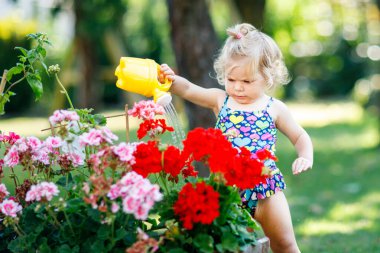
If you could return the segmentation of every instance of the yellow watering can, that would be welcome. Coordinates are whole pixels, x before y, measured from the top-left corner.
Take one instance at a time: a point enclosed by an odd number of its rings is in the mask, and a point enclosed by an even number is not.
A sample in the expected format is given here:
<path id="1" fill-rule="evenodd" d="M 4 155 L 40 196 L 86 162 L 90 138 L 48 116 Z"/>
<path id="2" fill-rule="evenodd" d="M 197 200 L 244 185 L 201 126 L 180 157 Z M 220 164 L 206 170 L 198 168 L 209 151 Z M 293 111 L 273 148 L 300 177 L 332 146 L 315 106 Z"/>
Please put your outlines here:
<path id="1" fill-rule="evenodd" d="M 130 57 L 121 57 L 119 67 L 118 65 L 115 71 L 115 75 L 119 78 L 117 79 L 116 86 L 121 89 L 148 97 L 153 97 L 155 102 L 164 106 L 170 103 L 172 98 L 168 91 L 171 86 L 172 82 L 165 78 L 165 83 L 160 83 L 158 80 L 158 75 L 160 67 L 154 60 Z"/>

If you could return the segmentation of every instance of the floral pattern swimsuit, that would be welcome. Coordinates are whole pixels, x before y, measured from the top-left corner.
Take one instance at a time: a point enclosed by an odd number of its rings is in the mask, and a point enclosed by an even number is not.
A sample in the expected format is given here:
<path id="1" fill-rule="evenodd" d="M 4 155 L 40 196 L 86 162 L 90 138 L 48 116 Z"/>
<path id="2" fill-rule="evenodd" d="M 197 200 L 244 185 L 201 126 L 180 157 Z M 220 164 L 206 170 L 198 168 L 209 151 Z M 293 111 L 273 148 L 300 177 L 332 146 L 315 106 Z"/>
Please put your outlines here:
<path id="1" fill-rule="evenodd" d="M 220 129 L 227 137 L 234 147 L 245 147 L 253 153 L 261 149 L 268 149 L 274 153 L 277 136 L 277 130 L 273 118 L 269 115 L 268 110 L 274 100 L 271 96 L 265 110 L 253 111 L 247 111 L 233 110 L 227 107 L 227 102 L 230 96 L 227 96 L 221 109 L 218 116 L 215 128 Z M 258 199 L 264 199 L 273 195 L 278 191 L 285 189 L 286 185 L 284 181 L 283 176 L 273 160 L 267 160 L 265 164 L 271 171 L 271 176 L 266 179 L 266 183 L 261 183 L 252 189 L 247 189 L 243 190 L 241 195 L 244 208 L 248 208 L 253 216 L 257 205 Z"/>

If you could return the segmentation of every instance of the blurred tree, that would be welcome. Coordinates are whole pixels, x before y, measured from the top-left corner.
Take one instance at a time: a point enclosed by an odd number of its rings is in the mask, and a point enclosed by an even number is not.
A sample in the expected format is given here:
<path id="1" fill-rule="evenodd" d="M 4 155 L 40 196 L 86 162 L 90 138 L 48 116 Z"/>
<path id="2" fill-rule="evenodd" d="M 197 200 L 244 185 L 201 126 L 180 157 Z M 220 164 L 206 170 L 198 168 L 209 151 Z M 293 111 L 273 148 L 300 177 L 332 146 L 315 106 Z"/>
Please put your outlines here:
<path id="1" fill-rule="evenodd" d="M 178 70 L 178 74 L 187 78 L 193 82 L 201 85 L 206 88 L 217 87 L 218 85 L 216 79 L 210 78 L 210 73 L 213 73 L 213 60 L 219 46 L 219 42 L 208 11 L 208 7 L 205 0 L 184 1 L 180 0 L 167 0 L 172 42 L 174 49 Z M 186 112 L 189 123 L 189 129 L 196 127 L 213 127 L 215 124 L 215 117 L 211 110 L 202 108 L 186 101 Z"/>
<path id="2" fill-rule="evenodd" d="M 261 30 L 262 29 L 264 29 L 263 25 L 264 21 L 264 18 L 265 0 L 233 0 L 234 4 L 235 4 L 238 11 L 241 16 L 243 22 L 249 23 L 253 25 L 257 28 Z"/>
<path id="3" fill-rule="evenodd" d="M 111 5 L 107 0 L 84 0 L 80 1 L 68 0 L 54 1 L 55 7 L 51 10 L 54 16 L 63 10 L 72 9 L 75 17 L 74 34 L 74 38 L 73 45 L 69 46 L 63 65 L 62 77 L 64 85 L 76 85 L 78 91 L 74 97 L 76 107 L 101 108 L 105 93 L 114 100 L 117 100 L 119 94 L 115 85 L 104 85 L 110 83 L 114 84 L 115 79 L 113 73 L 114 69 L 106 66 L 117 66 L 120 56 L 125 55 L 123 42 L 121 37 L 122 31 L 123 18 L 127 8 L 126 0 L 113 0 Z M 56 99 L 54 107 L 62 107 L 62 99 Z M 57 89 L 56 93 L 60 92 Z"/>
<path id="4" fill-rule="evenodd" d="M 122 19 L 126 11 L 126 5 L 124 0 L 113 0 L 111 5 L 107 0 L 83 0 L 81 1 L 73 1 L 73 7 L 75 15 L 75 50 L 77 54 L 81 59 L 80 70 L 83 74 L 83 82 L 80 83 L 79 98 L 79 106 L 84 107 L 89 107 L 98 108 L 101 103 L 102 90 L 99 83 L 102 61 L 109 61 L 110 56 L 104 55 L 104 50 L 101 49 L 105 47 L 104 41 L 105 36 L 111 33 L 115 36 L 120 34 Z M 101 58 L 103 53 L 103 59 Z"/>

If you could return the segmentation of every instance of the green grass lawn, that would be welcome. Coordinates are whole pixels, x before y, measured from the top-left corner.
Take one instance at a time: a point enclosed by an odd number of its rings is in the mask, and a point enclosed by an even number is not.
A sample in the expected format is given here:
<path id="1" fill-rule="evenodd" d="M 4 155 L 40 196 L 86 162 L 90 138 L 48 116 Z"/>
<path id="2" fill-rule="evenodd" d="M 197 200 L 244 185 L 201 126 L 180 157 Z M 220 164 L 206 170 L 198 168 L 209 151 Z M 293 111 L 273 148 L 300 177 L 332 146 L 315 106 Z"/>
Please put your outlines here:
<path id="1" fill-rule="evenodd" d="M 288 186 L 286 193 L 291 211 L 297 239 L 302 252 L 335 252 L 339 253 L 346 252 L 380 252 L 380 194 L 379 181 L 380 175 L 379 156 L 380 150 L 375 147 L 379 137 L 376 131 L 376 121 L 367 119 L 359 122 L 343 124 L 331 124 L 321 127 L 310 127 L 306 128 L 313 140 L 315 157 L 313 169 L 297 176 L 292 175 L 290 168 L 295 153 L 291 145 L 284 137 L 280 136 L 278 147 L 279 164 L 282 169 Z"/>

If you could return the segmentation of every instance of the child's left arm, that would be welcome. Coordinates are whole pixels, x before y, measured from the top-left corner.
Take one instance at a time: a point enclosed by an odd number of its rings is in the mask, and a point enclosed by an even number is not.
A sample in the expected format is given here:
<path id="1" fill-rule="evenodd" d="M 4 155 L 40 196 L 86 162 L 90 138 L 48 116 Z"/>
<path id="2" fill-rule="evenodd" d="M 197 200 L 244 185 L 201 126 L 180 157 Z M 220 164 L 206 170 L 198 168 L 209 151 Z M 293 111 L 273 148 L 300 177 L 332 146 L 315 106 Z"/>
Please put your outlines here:
<path id="1" fill-rule="evenodd" d="M 278 102 L 275 107 L 276 115 L 276 126 L 281 132 L 287 136 L 294 146 L 298 154 L 298 158 L 293 162 L 292 167 L 293 174 L 298 174 L 311 168 L 313 164 L 313 146 L 310 137 L 306 131 L 295 121 L 286 105 L 281 102 L 277 100 Z"/>

